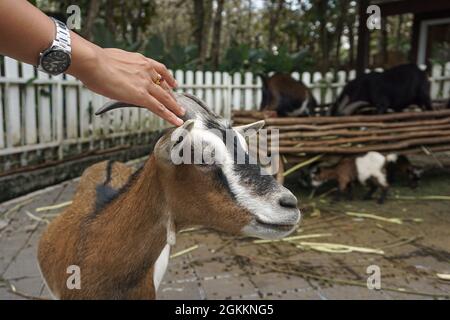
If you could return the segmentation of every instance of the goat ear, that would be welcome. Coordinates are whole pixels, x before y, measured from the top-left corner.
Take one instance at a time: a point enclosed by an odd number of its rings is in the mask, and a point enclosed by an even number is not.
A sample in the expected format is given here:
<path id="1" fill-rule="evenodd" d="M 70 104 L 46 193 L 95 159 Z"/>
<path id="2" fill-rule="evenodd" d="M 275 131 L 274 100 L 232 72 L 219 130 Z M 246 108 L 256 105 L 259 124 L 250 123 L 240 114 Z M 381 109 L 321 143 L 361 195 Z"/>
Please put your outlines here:
<path id="1" fill-rule="evenodd" d="M 245 125 L 244 125 L 233 127 L 233 129 L 237 131 L 243 135 L 243 136 L 247 136 L 247 133 L 252 133 L 252 134 L 256 133 L 261 129 L 264 127 L 265 123 L 264 119 L 256 122 Z"/>
<path id="2" fill-rule="evenodd" d="M 191 119 L 186 121 L 185 121 L 183 125 L 179 127 L 172 131 L 170 138 L 170 142 L 165 150 L 165 154 L 164 158 L 172 163 L 176 165 L 184 163 L 190 163 L 190 153 L 192 146 L 192 140 L 190 134 L 189 134 L 195 125 L 195 120 Z M 189 154 L 185 155 L 187 150 L 189 150 Z M 187 156 L 189 159 L 186 160 Z"/>
<path id="3" fill-rule="evenodd" d="M 195 120 L 194 119 L 190 119 L 188 120 L 187 120 L 179 127 L 174 130 L 172 134 L 172 137 L 179 136 L 184 133 L 189 132 L 193 129 L 195 124 Z M 173 142 L 173 139 L 172 140 Z"/>
<path id="4" fill-rule="evenodd" d="M 174 130 L 171 135 L 170 139 L 171 143 L 170 145 L 171 145 L 170 149 L 177 149 L 182 148 L 185 143 L 189 140 L 190 140 L 188 136 L 189 132 L 193 129 L 195 124 L 195 120 L 191 119 L 190 119 L 186 121 L 182 125 Z"/>
<path id="5" fill-rule="evenodd" d="M 113 100 L 106 102 L 102 107 L 95 112 L 95 115 L 100 115 L 112 110 L 122 108 L 136 107 L 143 108 L 142 106 L 135 105 Z"/>

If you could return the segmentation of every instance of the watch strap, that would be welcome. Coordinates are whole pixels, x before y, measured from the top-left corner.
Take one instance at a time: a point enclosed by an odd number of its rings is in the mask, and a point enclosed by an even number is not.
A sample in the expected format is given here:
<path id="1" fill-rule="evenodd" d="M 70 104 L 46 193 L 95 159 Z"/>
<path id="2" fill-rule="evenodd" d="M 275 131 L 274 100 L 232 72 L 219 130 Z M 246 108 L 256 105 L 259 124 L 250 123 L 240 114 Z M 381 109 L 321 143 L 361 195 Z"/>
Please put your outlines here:
<path id="1" fill-rule="evenodd" d="M 71 43 L 70 32 L 66 25 L 62 22 L 54 18 L 50 18 L 54 21 L 56 28 L 56 35 L 54 40 L 52 46 L 56 46 L 69 53 L 71 53 Z"/>

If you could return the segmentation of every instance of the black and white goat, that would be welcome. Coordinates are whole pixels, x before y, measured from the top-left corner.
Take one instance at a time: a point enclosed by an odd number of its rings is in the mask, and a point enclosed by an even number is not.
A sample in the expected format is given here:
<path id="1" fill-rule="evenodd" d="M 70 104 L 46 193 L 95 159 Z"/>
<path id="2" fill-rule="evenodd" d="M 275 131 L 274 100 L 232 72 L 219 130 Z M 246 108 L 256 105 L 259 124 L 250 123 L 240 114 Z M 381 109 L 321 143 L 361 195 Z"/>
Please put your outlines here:
<path id="1" fill-rule="evenodd" d="M 336 102 L 330 109 L 329 115 L 348 115 L 355 114 L 360 108 L 368 105 L 374 107 L 377 113 L 382 114 L 386 113 L 389 108 L 397 112 L 401 111 L 411 105 L 416 105 L 427 110 L 432 110 L 430 96 L 430 85 L 426 73 L 418 68 L 416 64 L 404 64 L 392 68 L 382 72 L 373 72 L 362 75 L 347 83 Z"/>
<path id="2" fill-rule="evenodd" d="M 423 173 L 423 169 L 416 166 L 412 164 L 408 158 L 404 155 L 399 155 L 396 161 L 388 163 L 387 168 L 387 176 L 389 184 L 393 184 L 399 176 L 403 176 L 407 179 L 409 187 L 412 189 L 416 189 Z"/>
<path id="3" fill-rule="evenodd" d="M 348 198 L 352 200 L 352 186 L 357 181 L 363 185 L 369 185 L 369 190 L 363 199 L 370 199 L 378 187 L 382 190 L 378 203 L 383 203 L 387 195 L 389 185 L 386 173 L 386 167 L 388 163 L 397 161 L 397 155 L 393 154 L 385 156 L 378 152 L 371 151 L 361 156 L 353 157 L 343 157 L 334 167 L 314 167 L 311 171 L 311 183 L 314 187 L 318 187 L 327 181 L 334 180 L 338 182 L 338 192 L 335 200 L 340 200 L 341 193 L 348 192 Z"/>

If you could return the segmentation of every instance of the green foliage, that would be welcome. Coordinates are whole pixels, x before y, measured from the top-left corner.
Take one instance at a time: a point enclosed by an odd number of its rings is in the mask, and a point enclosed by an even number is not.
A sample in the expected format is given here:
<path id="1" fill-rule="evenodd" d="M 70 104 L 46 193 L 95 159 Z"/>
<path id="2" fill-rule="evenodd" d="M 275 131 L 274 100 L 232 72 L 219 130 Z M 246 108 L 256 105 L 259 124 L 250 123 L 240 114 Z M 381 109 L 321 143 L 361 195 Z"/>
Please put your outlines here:
<path id="1" fill-rule="evenodd" d="M 144 55 L 151 58 L 159 61 L 167 65 L 172 69 L 195 69 L 197 66 L 198 51 L 195 45 L 189 45 L 185 47 L 178 44 L 176 44 L 171 47 L 166 49 L 163 39 L 159 35 L 154 35 L 148 40 L 143 52 Z"/>
<path id="2" fill-rule="evenodd" d="M 356 60 L 358 2 L 349 0 L 331 0 L 309 1 L 275 0 L 260 1 L 257 6 L 255 1 L 241 0 L 225 1 L 221 17 L 220 42 L 212 41 L 216 30 L 217 0 L 197 0 L 195 3 L 203 3 L 203 11 L 196 10 L 193 1 L 121 0 L 77 0 L 76 4 L 80 6 L 82 15 L 82 27 L 81 34 L 103 47 L 114 47 L 132 51 L 139 51 L 145 55 L 166 64 L 171 69 L 219 70 L 233 72 L 241 72 L 248 71 L 260 73 L 271 71 L 287 72 L 320 70 L 327 71 L 333 68 L 353 68 Z M 388 17 L 386 39 L 381 31 L 371 31 L 370 55 L 401 53 L 405 56 L 410 49 L 410 37 L 413 15 L 409 15 Z M 28 0 L 47 13 L 60 14 L 64 16 L 68 5 L 72 4 L 73 0 Z M 432 59 L 448 61 L 448 48 L 433 48 Z M 198 30 L 202 32 L 206 48 L 201 53 L 197 46 L 200 42 L 194 37 Z M 201 24 L 195 23 L 200 18 L 204 20 Z M 213 46 L 218 46 L 220 50 L 214 50 Z"/>
<path id="3" fill-rule="evenodd" d="M 94 39 L 93 39 L 95 43 L 104 48 L 118 48 L 129 51 L 138 51 L 141 45 L 141 42 L 131 43 L 126 42 L 118 40 L 111 32 L 103 23 L 97 22 L 94 27 L 93 32 Z"/>
<path id="4" fill-rule="evenodd" d="M 431 53 L 431 57 L 430 59 L 433 64 L 442 64 L 442 65 L 449 61 L 450 61 L 450 43 L 444 42 L 440 43 L 436 43 L 432 48 Z"/>
<path id="5" fill-rule="evenodd" d="M 226 52 L 223 60 L 220 66 L 220 70 L 234 72 L 239 72 L 250 71 L 258 73 L 266 73 L 272 71 L 287 72 L 304 71 L 314 66 L 313 60 L 305 50 L 292 53 L 289 52 L 286 47 L 281 47 L 275 53 L 265 49 L 255 48 L 251 48 L 247 45 L 235 45 L 228 48 Z"/>

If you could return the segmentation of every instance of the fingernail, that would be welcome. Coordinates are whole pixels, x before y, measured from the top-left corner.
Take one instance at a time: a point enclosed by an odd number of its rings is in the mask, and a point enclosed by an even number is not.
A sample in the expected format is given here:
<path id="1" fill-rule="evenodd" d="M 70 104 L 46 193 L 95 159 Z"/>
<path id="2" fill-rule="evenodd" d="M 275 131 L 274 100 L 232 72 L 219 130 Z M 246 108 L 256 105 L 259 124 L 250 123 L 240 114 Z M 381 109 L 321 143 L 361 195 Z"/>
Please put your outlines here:
<path id="1" fill-rule="evenodd" d="M 182 107 L 178 108 L 180 109 L 180 115 L 183 116 L 185 115 L 186 111 L 186 109 Z"/>
<path id="2" fill-rule="evenodd" d="M 184 121 L 183 120 L 179 118 L 175 118 L 175 122 L 174 120 L 176 126 L 179 126 L 183 125 Z"/>
<path id="3" fill-rule="evenodd" d="M 174 87 L 178 87 L 178 83 L 175 79 L 174 82 Z"/>

